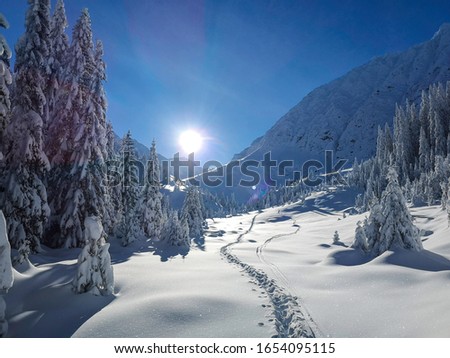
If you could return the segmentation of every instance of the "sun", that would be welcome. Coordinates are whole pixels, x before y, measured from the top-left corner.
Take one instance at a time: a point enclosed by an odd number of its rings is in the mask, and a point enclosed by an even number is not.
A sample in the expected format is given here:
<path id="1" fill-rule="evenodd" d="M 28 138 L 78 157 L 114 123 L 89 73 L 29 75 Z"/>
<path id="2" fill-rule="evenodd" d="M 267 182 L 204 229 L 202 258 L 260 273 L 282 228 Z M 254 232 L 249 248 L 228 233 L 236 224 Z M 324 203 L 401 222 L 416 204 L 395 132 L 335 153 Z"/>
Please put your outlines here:
<path id="1" fill-rule="evenodd" d="M 197 152 L 202 148 L 203 143 L 203 139 L 201 135 L 197 131 L 193 130 L 187 130 L 183 132 L 182 132 L 179 137 L 179 144 L 184 152 L 186 153 L 184 154 L 189 154 Z"/>

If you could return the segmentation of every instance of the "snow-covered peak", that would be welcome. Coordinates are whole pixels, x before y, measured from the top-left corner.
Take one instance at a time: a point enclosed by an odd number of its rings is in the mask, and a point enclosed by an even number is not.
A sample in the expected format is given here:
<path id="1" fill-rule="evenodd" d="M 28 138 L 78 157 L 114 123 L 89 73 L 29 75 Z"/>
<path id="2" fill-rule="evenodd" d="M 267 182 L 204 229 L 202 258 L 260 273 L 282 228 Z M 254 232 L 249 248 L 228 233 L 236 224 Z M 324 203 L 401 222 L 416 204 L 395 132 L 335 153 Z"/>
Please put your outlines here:
<path id="1" fill-rule="evenodd" d="M 439 28 L 437 32 L 434 34 L 433 39 L 435 39 L 439 37 L 443 37 L 450 38 L 450 23 L 443 23 Z"/>

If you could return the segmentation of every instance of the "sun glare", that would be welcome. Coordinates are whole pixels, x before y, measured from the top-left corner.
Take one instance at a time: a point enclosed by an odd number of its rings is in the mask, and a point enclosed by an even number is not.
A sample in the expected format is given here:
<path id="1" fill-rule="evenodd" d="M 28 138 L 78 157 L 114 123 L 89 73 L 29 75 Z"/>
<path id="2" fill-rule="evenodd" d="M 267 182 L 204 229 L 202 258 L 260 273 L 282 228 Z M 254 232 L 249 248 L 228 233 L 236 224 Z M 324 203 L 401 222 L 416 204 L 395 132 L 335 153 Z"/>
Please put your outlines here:
<path id="1" fill-rule="evenodd" d="M 193 130 L 188 130 L 183 132 L 182 132 L 179 137 L 179 144 L 184 152 L 186 153 L 184 154 L 196 153 L 202 148 L 203 140 L 202 136 L 197 132 Z"/>

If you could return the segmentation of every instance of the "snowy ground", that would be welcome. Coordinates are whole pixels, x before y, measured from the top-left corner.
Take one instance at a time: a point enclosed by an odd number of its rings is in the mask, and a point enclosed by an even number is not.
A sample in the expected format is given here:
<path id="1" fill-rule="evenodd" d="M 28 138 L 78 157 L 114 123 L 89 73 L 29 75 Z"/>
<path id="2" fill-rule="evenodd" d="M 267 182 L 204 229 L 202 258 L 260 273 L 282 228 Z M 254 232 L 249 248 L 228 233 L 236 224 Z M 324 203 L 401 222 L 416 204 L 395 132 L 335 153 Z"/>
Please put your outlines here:
<path id="1" fill-rule="evenodd" d="M 6 297 L 10 327 L 9 336 L 16 337 L 262 337 L 281 336 L 384 337 L 450 337 L 450 234 L 445 213 L 438 207 L 413 208 L 417 226 L 422 229 L 425 252 L 388 252 L 373 260 L 350 248 L 357 221 L 363 219 L 364 215 L 343 217 L 343 212 L 354 203 L 354 192 L 317 193 L 302 204 L 296 204 L 231 218 L 210 221 L 210 229 L 204 243 L 199 243 L 185 256 L 159 251 L 138 242 L 125 249 L 113 240 L 111 252 L 116 278 L 116 293 L 114 297 L 97 297 L 89 294 L 73 295 L 70 284 L 75 272 L 75 259 L 79 251 L 53 251 L 31 258 L 36 267 L 22 267 L 14 286 Z M 335 229 L 339 232 L 342 245 L 331 244 Z"/>

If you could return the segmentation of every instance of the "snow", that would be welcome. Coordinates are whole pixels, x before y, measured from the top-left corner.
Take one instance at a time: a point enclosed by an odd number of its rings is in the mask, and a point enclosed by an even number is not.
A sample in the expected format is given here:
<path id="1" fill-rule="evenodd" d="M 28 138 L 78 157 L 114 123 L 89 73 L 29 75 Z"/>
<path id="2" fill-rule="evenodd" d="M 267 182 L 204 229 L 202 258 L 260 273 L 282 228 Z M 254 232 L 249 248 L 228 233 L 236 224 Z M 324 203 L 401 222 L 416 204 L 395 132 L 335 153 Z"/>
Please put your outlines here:
<path id="1" fill-rule="evenodd" d="M 5 317 L 6 305 L 4 300 L 3 295 L 6 294 L 13 284 L 13 275 L 11 263 L 11 258 L 10 245 L 8 240 L 6 222 L 2 211 L 0 209 L 0 337 L 4 337 L 8 330 L 8 323 Z"/>
<path id="2" fill-rule="evenodd" d="M 85 221 L 84 219 L 85 235 L 86 241 L 88 240 L 92 240 L 96 241 L 100 239 L 102 235 L 103 231 L 103 228 L 101 222 L 95 217 L 86 217 Z"/>
<path id="3" fill-rule="evenodd" d="M 73 295 L 70 283 L 76 271 L 76 260 L 79 250 L 52 250 L 29 257 L 35 265 L 15 274 L 15 284 L 7 296 L 7 318 L 10 324 L 9 337 L 261 337 L 302 335 L 308 336 L 357 337 L 450 337 L 450 303 L 450 243 L 446 212 L 436 206 L 411 209 L 416 224 L 421 231 L 424 249 L 421 253 L 399 249 L 388 251 L 376 258 L 350 247 L 354 240 L 357 225 L 367 214 L 342 216 L 353 205 L 356 193 L 350 190 L 317 193 L 306 199 L 303 205 L 299 203 L 229 218 L 210 220 L 203 245 L 193 246 L 188 253 L 178 254 L 176 250 L 157 251 L 149 242 L 139 240 L 124 248 L 118 239 L 110 239 L 110 252 L 114 269 L 115 287 L 114 296 Z M 333 244 L 334 231 L 339 232 L 340 242 Z"/>
<path id="4" fill-rule="evenodd" d="M 10 245 L 8 239 L 6 222 L 2 211 L 0 209 L 0 295 L 4 294 L 9 290 L 13 283 L 13 276 L 10 257 L 11 257 Z"/>

